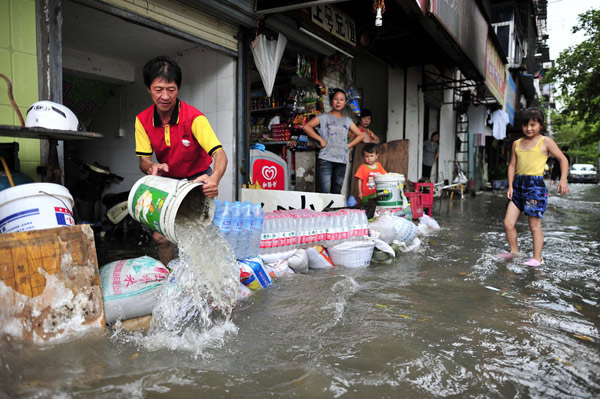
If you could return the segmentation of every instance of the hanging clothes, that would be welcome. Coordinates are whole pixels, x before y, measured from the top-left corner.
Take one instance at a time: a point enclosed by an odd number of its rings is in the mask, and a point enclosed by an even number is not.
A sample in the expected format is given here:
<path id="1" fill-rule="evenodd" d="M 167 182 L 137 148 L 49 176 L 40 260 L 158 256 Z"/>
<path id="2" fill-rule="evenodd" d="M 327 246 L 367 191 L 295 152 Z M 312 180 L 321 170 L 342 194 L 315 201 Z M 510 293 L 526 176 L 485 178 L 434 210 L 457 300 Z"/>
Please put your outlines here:
<path id="1" fill-rule="evenodd" d="M 499 140 L 503 140 L 506 136 L 506 126 L 509 122 L 509 118 L 507 113 L 503 109 L 498 109 L 492 113 L 491 119 L 493 126 L 493 137 Z"/>

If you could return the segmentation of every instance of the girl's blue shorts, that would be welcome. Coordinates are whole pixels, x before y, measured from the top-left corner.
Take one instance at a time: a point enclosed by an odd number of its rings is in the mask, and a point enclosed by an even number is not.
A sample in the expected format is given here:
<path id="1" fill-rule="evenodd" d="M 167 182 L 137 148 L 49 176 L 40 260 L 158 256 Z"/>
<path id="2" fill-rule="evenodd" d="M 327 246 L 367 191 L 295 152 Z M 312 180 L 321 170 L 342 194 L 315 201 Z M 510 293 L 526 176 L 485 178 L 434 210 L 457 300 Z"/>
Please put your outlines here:
<path id="1" fill-rule="evenodd" d="M 512 201 L 517 207 L 521 211 L 527 215 L 537 217 L 541 219 L 546 209 L 548 194 L 548 192 L 544 183 L 543 176 L 516 175 L 513 184 L 513 194 Z"/>

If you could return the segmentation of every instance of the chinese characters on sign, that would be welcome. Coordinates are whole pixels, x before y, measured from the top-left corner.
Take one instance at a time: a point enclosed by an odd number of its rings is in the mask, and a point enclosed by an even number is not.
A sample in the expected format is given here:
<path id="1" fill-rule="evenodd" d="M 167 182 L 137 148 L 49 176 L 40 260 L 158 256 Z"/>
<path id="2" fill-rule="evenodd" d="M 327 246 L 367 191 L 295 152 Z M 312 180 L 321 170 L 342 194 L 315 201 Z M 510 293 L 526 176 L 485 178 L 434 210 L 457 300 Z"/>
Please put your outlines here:
<path id="1" fill-rule="evenodd" d="M 341 11 L 329 5 L 315 5 L 311 7 L 311 18 L 314 23 L 326 30 L 336 37 L 355 46 L 356 44 L 356 28 L 354 19 Z"/>
<path id="2" fill-rule="evenodd" d="M 506 78 L 505 68 L 503 62 L 498 53 L 492 41 L 488 37 L 487 41 L 486 56 L 486 86 L 495 97 L 499 104 L 503 105 L 505 92 Z"/>

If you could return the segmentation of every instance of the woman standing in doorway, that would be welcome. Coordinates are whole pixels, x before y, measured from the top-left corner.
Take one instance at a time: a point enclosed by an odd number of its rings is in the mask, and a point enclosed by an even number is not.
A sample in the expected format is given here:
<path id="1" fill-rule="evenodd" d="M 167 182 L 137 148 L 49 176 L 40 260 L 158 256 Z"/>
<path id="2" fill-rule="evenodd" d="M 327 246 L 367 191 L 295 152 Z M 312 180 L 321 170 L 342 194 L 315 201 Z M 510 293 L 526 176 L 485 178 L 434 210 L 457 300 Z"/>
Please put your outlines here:
<path id="1" fill-rule="evenodd" d="M 372 143 L 379 144 L 380 140 L 378 136 L 374 134 L 374 133 L 369 127 L 372 121 L 372 114 L 370 110 L 365 108 L 361 110 L 361 112 L 357 128 L 366 136 L 363 140 L 364 143 Z M 356 136 L 352 131 L 349 131 L 349 138 L 351 142 Z"/>
<path id="2" fill-rule="evenodd" d="M 346 93 L 340 89 L 334 89 L 330 96 L 332 111 L 317 116 L 304 125 L 303 130 L 312 138 L 318 141 L 321 147 L 317 158 L 318 190 L 322 193 L 340 193 L 343 185 L 349 150 L 363 140 L 365 136 L 352 121 L 349 117 L 343 116 L 342 112 L 346 104 Z M 356 134 L 356 138 L 349 143 L 347 139 L 349 130 Z M 319 125 L 319 133 L 314 129 Z"/>
<path id="3" fill-rule="evenodd" d="M 438 158 L 439 154 L 439 134 L 436 130 L 430 136 L 429 140 L 425 141 L 423 145 L 423 157 L 422 174 L 422 178 L 428 182 L 430 181 L 431 170 L 434 163 Z"/>

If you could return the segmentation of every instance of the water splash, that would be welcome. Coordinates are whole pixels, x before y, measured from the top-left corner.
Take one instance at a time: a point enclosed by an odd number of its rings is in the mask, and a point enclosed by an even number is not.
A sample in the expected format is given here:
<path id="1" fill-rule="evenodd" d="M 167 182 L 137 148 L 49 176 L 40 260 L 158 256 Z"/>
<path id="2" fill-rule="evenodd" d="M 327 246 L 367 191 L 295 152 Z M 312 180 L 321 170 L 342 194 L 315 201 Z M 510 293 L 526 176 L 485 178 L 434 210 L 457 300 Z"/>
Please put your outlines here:
<path id="1" fill-rule="evenodd" d="M 160 294 L 157 305 L 154 309 L 148 334 L 142 338 L 142 344 L 152 351 L 162 348 L 191 350 L 198 356 L 208 347 L 222 346 L 227 333 L 234 333 L 238 330 L 230 320 L 231 314 L 235 306 L 239 284 L 239 270 L 232 249 L 216 227 L 211 224 L 205 228 L 198 228 L 191 218 L 186 218 L 176 226 L 176 236 L 180 237 L 179 248 L 180 258 L 168 264 L 174 269 Z"/>

